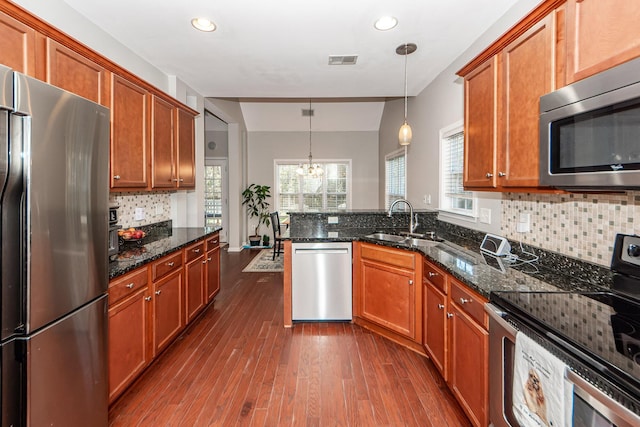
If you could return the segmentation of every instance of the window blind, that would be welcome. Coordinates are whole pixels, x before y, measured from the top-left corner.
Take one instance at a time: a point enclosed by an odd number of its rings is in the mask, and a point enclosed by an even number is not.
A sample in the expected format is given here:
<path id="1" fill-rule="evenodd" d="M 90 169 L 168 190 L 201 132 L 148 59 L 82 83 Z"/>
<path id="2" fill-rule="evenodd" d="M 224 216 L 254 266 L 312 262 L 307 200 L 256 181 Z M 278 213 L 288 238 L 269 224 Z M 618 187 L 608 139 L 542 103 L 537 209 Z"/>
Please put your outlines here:
<path id="1" fill-rule="evenodd" d="M 443 171 L 442 176 L 443 200 L 445 209 L 464 211 L 469 213 L 473 213 L 473 193 L 469 191 L 465 191 L 463 185 L 464 151 L 464 132 L 459 132 L 444 138 L 442 146 L 442 163 Z"/>
<path id="2" fill-rule="evenodd" d="M 405 198 L 406 194 L 406 164 L 405 151 L 387 156 L 385 161 L 386 203 L 387 210 L 395 200 Z"/>

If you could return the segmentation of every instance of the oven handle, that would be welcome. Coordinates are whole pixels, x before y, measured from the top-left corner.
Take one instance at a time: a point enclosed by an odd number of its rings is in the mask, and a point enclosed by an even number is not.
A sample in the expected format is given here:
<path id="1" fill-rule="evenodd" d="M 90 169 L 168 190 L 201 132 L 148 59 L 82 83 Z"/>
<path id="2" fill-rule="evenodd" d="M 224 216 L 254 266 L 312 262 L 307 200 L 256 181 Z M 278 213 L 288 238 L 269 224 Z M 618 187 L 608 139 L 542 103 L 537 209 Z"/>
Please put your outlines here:
<path id="1" fill-rule="evenodd" d="M 509 339 L 513 342 L 515 342 L 515 338 L 517 333 L 517 329 L 507 322 L 503 317 L 506 313 L 502 310 L 496 306 L 491 303 L 487 303 L 484 307 L 489 316 L 491 320 L 495 321 L 501 330 L 499 335 L 503 336 Z"/>

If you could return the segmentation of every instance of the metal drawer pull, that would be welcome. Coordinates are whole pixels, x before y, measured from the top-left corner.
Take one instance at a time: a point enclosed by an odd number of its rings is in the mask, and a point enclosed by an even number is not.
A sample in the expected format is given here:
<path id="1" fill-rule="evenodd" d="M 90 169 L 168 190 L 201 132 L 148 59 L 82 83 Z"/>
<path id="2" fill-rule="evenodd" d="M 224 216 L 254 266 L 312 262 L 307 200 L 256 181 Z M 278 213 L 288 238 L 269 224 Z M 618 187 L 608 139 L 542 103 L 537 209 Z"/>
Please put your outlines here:
<path id="1" fill-rule="evenodd" d="M 151 301 L 152 297 L 150 296 L 148 296 L 144 298 L 146 302 L 147 300 L 147 302 L 150 301 Z"/>
<path id="2" fill-rule="evenodd" d="M 120 180 L 121 178 L 121 176 L 119 175 L 114 175 L 113 178 L 115 180 Z"/>
<path id="3" fill-rule="evenodd" d="M 184 182 L 184 179 L 180 178 L 179 181 L 180 182 Z"/>
<path id="4" fill-rule="evenodd" d="M 444 309 L 445 306 L 443 304 L 439 304 L 437 305 L 438 309 Z"/>
<path id="5" fill-rule="evenodd" d="M 171 180 L 174 182 L 178 182 L 178 180 L 179 179 L 175 178 Z"/>
<path id="6" fill-rule="evenodd" d="M 438 276 L 438 273 L 435 273 L 430 271 L 429 273 L 428 271 L 428 274 L 430 278 L 433 277 Z"/>
<path id="7" fill-rule="evenodd" d="M 413 280 L 409 280 L 409 285 L 413 285 Z"/>
<path id="8" fill-rule="evenodd" d="M 130 283 L 126 285 L 127 288 L 132 289 L 134 287 L 134 283 Z"/>
<path id="9" fill-rule="evenodd" d="M 453 314 L 451 313 L 447 313 L 447 318 L 452 318 L 453 316 Z"/>
<path id="10" fill-rule="evenodd" d="M 213 259 L 210 257 L 206 259 L 208 260 L 206 261 L 210 261 Z"/>
<path id="11" fill-rule="evenodd" d="M 198 253 L 200 252 L 200 249 L 198 248 L 194 249 L 193 248 L 193 252 Z"/>
<path id="12" fill-rule="evenodd" d="M 507 174 L 503 172 L 499 172 L 498 175 L 500 177 L 505 177 L 506 175 Z"/>
<path id="13" fill-rule="evenodd" d="M 160 295 L 161 294 L 161 290 L 159 290 L 155 291 L 156 296 L 157 295 Z"/>
<path id="14" fill-rule="evenodd" d="M 176 264 L 173 262 L 167 262 L 166 265 L 170 267 L 172 267 Z"/>
<path id="15" fill-rule="evenodd" d="M 460 298 L 460 303 L 463 304 L 471 302 L 471 300 L 463 298 Z"/>
<path id="16" fill-rule="evenodd" d="M 207 262 L 207 260 L 203 260 L 202 263 L 202 264 L 206 264 Z"/>
<path id="17" fill-rule="evenodd" d="M 485 176 L 487 177 L 485 178 L 492 178 L 493 176 L 493 174 L 489 172 L 487 172 Z"/>

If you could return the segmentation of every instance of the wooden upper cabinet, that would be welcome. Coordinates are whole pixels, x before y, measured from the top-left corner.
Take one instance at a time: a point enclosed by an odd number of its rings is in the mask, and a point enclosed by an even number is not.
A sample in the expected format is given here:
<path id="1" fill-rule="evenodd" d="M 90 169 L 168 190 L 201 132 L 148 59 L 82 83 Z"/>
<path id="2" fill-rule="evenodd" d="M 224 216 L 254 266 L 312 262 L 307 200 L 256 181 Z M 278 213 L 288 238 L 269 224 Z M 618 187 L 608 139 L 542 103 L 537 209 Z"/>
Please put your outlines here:
<path id="1" fill-rule="evenodd" d="M 499 57 L 496 55 L 478 67 L 465 77 L 464 87 L 465 93 L 465 138 L 464 183 L 465 187 L 483 188 L 487 187 L 491 188 L 496 186 L 496 147 L 497 141 L 496 130 L 498 114 L 498 87 Z"/>
<path id="2" fill-rule="evenodd" d="M 634 58 L 640 56 L 640 3 L 636 0 L 567 0 L 567 83 L 569 84 Z"/>
<path id="3" fill-rule="evenodd" d="M 7 66 L 16 71 L 35 77 L 36 56 L 35 41 L 36 34 L 35 30 L 7 15 L 0 12 L 0 64 Z"/>
<path id="4" fill-rule="evenodd" d="M 173 105 L 153 95 L 152 100 L 151 152 L 152 158 L 151 166 L 152 182 L 152 188 L 174 188 L 176 185 L 175 178 L 174 109 Z"/>
<path id="5" fill-rule="evenodd" d="M 554 57 L 555 53 L 555 24 L 553 13 L 534 26 L 504 49 L 502 54 L 503 80 L 502 108 L 503 126 L 499 135 L 499 156 L 497 176 L 497 185 L 504 187 L 537 187 L 539 182 L 539 100 L 541 96 L 552 91 L 555 87 Z"/>
<path id="6" fill-rule="evenodd" d="M 88 99 L 105 106 L 109 107 L 110 103 L 109 84 L 110 83 L 109 72 L 99 65 L 89 59 L 50 39 L 47 39 L 47 82 L 51 84 Z"/>
<path id="7" fill-rule="evenodd" d="M 194 116 L 189 112 L 178 107 L 176 110 L 176 125 L 177 157 L 177 176 L 179 188 L 195 188 L 195 145 Z"/>
<path id="8" fill-rule="evenodd" d="M 148 95 L 147 91 L 119 76 L 114 74 L 112 80 L 111 134 L 111 189 L 141 188 L 146 188 L 148 183 L 147 174 L 147 165 L 149 146 L 147 127 L 148 107 Z"/>

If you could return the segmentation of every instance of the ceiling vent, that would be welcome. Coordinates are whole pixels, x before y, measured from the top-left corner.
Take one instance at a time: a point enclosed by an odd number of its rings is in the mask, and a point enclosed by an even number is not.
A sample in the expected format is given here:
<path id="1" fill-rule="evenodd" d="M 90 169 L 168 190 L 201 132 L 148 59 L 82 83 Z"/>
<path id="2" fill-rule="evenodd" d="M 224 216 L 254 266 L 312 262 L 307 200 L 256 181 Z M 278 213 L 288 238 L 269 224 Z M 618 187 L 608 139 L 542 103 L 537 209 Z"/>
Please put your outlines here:
<path id="1" fill-rule="evenodd" d="M 329 58 L 328 64 L 331 65 L 355 65 L 358 57 L 357 55 L 330 55 Z"/>
<path id="2" fill-rule="evenodd" d="M 314 110 L 312 109 L 302 109 L 302 116 L 305 117 L 310 117 L 314 116 Z"/>

